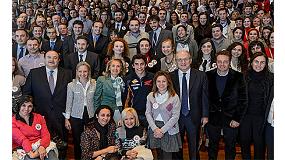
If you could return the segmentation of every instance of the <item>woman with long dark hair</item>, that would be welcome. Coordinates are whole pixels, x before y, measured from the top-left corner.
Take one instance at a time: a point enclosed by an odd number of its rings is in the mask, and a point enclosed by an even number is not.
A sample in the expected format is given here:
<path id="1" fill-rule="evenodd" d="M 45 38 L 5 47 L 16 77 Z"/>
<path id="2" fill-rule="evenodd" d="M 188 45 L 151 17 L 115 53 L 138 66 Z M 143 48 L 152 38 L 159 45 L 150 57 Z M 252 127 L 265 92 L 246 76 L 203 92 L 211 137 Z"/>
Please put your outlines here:
<path id="1" fill-rule="evenodd" d="M 246 80 L 248 92 L 248 103 L 244 118 L 243 119 L 240 126 L 240 140 L 242 155 L 242 159 L 251 159 L 251 143 L 253 140 L 254 148 L 254 159 L 265 159 L 265 147 L 264 138 L 265 140 L 263 126 L 266 120 L 265 115 L 266 111 L 266 107 L 272 105 L 268 98 L 273 87 L 274 81 L 273 73 L 268 70 L 268 58 L 265 53 L 261 52 L 257 52 L 251 56 L 250 62 L 250 66 L 248 72 L 246 76 Z M 267 104 L 270 103 L 270 105 Z"/>
<path id="2" fill-rule="evenodd" d="M 248 63 L 246 55 L 246 50 L 243 45 L 239 42 L 235 42 L 233 43 L 226 49 L 230 52 L 232 56 L 230 65 L 232 69 L 245 74 L 247 71 L 248 67 Z"/>

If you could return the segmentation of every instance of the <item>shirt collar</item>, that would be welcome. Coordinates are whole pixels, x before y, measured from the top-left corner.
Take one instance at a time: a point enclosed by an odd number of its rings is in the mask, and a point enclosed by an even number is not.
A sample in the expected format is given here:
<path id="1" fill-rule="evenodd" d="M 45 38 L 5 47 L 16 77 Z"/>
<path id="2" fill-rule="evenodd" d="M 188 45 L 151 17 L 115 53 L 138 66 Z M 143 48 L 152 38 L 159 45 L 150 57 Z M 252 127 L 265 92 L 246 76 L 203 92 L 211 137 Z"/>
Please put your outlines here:
<path id="1" fill-rule="evenodd" d="M 81 55 L 86 56 L 87 54 L 87 49 L 85 52 L 81 53 L 78 52 L 78 56 Z"/>
<path id="2" fill-rule="evenodd" d="M 185 75 L 189 75 L 190 77 L 190 74 L 191 68 L 185 72 L 182 72 L 179 68 L 178 73 L 178 74 L 183 76 L 183 73 L 188 73 Z"/>

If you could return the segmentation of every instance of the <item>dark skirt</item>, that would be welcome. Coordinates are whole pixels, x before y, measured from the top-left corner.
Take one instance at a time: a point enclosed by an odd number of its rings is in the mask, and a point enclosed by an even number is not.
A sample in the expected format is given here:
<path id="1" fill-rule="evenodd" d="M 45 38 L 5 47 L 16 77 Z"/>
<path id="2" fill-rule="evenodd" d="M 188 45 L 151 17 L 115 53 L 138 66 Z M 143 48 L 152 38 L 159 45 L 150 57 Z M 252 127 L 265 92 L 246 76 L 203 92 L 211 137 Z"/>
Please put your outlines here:
<path id="1" fill-rule="evenodd" d="M 164 133 L 164 134 L 162 138 L 154 138 L 154 133 L 150 127 L 149 126 L 148 133 L 148 146 L 152 149 L 159 148 L 166 152 L 178 152 L 180 147 L 181 148 L 182 148 L 182 144 L 181 140 L 180 133 L 178 133 L 174 135 L 169 135 L 169 133 L 168 132 Z M 163 126 L 164 126 L 164 122 L 160 121 L 155 121 L 156 126 L 160 128 Z"/>

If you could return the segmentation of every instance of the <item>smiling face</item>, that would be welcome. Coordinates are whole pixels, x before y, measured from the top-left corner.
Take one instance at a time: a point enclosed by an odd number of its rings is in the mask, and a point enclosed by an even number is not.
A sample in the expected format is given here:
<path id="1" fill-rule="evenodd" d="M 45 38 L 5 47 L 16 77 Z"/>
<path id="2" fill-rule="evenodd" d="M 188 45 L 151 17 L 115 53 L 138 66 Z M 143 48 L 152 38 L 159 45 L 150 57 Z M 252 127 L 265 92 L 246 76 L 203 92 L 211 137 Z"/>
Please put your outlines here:
<path id="1" fill-rule="evenodd" d="M 250 31 L 250 33 L 248 34 L 248 38 L 250 42 L 258 40 L 258 34 L 256 30 L 254 30 Z"/>
<path id="2" fill-rule="evenodd" d="M 24 118 L 25 117 L 27 117 L 31 112 L 33 108 L 33 104 L 30 102 L 26 102 L 22 104 L 20 108 L 19 115 Z"/>
<path id="3" fill-rule="evenodd" d="M 135 59 L 134 62 L 133 67 L 135 71 L 135 72 L 137 75 L 141 75 L 144 74 L 146 66 L 146 65 L 143 59 Z"/>
<path id="4" fill-rule="evenodd" d="M 251 65 L 254 71 L 259 72 L 263 71 L 264 67 L 265 69 L 266 63 L 266 58 L 263 56 L 259 56 L 257 57 L 252 61 Z"/>
<path id="5" fill-rule="evenodd" d="M 234 32 L 234 37 L 237 41 L 238 40 L 242 39 L 242 30 L 238 29 Z"/>
<path id="6" fill-rule="evenodd" d="M 113 60 L 110 64 L 109 70 L 110 69 L 111 76 L 116 77 L 119 75 L 122 70 L 122 66 L 120 62 L 116 60 Z"/>
<path id="7" fill-rule="evenodd" d="M 168 83 L 167 82 L 167 78 L 165 76 L 161 75 L 162 76 L 158 76 L 156 80 L 156 87 L 158 88 L 158 92 L 160 93 L 164 93 L 167 89 Z"/>
<path id="8" fill-rule="evenodd" d="M 100 125 L 104 127 L 104 126 L 108 124 L 111 118 L 111 113 L 109 109 L 104 108 L 103 110 L 102 108 L 96 117 L 97 118 Z"/>
<path id="9" fill-rule="evenodd" d="M 79 39 L 77 40 L 76 41 L 76 48 L 77 48 L 79 53 L 82 53 L 86 51 L 88 46 L 88 44 L 86 40 L 84 39 Z"/>
<path id="10" fill-rule="evenodd" d="M 134 115 L 130 112 L 128 112 L 130 111 L 126 112 L 126 115 L 124 119 L 123 118 L 124 123 L 127 128 L 133 128 L 134 127 L 136 123 L 136 119 Z"/>
<path id="11" fill-rule="evenodd" d="M 180 26 L 177 30 L 177 36 L 180 38 L 182 38 L 186 36 L 186 32 L 185 28 L 181 27 Z"/>
<path id="12" fill-rule="evenodd" d="M 144 55 L 149 52 L 150 48 L 150 45 L 148 41 L 146 40 L 142 40 L 144 41 L 141 41 L 139 45 L 140 51 L 141 54 Z"/>
<path id="13" fill-rule="evenodd" d="M 122 54 L 124 51 L 124 43 L 120 41 L 116 41 L 115 43 L 114 41 L 114 47 L 113 48 L 114 54 L 118 55 L 122 55 Z"/>
<path id="14" fill-rule="evenodd" d="M 204 43 L 201 47 L 201 50 L 203 54 L 208 55 L 210 55 L 212 51 L 212 44 L 209 42 Z"/>
<path id="15" fill-rule="evenodd" d="M 232 56 L 232 57 L 237 58 L 242 54 L 242 46 L 238 45 L 237 46 L 233 48 L 231 52 Z"/>
<path id="16" fill-rule="evenodd" d="M 79 66 L 76 72 L 76 73 L 78 76 L 80 82 L 85 81 L 87 81 L 89 77 L 89 70 L 87 66 L 85 65 L 81 65 L 80 68 Z"/>
<path id="17" fill-rule="evenodd" d="M 230 62 L 230 58 L 226 55 L 218 55 L 217 58 L 217 69 L 221 72 L 227 72 L 229 70 Z"/>
<path id="18" fill-rule="evenodd" d="M 173 49 L 174 51 L 171 41 L 165 41 L 163 42 L 162 43 L 162 51 L 165 56 L 172 54 L 173 54 Z"/>

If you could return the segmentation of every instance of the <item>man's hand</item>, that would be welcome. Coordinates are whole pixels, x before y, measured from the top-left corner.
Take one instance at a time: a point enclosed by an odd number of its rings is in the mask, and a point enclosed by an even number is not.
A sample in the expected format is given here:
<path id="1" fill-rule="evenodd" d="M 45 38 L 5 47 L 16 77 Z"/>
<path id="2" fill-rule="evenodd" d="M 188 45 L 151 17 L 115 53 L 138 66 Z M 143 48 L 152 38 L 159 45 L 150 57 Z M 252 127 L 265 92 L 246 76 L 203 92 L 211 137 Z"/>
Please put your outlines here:
<path id="1" fill-rule="evenodd" d="M 204 127 L 207 122 L 208 124 L 208 117 L 204 117 L 201 119 L 202 127 Z"/>

